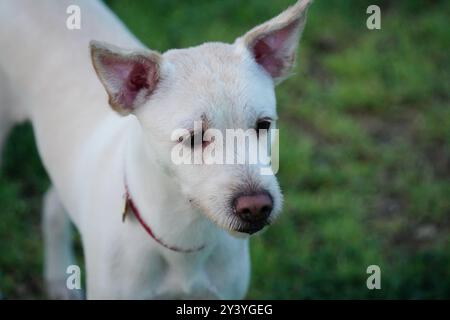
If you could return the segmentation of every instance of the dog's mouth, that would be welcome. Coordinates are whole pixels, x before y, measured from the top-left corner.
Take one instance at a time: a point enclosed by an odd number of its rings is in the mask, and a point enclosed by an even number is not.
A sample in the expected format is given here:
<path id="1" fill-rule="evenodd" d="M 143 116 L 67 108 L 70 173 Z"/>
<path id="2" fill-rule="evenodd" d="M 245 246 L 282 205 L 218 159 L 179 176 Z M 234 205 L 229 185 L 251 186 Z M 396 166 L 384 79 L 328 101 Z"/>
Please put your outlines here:
<path id="1" fill-rule="evenodd" d="M 191 199 L 189 202 L 196 208 L 202 212 L 206 217 L 216 225 L 229 233 L 233 236 L 240 237 L 245 236 L 252 235 L 261 231 L 266 227 L 271 225 L 274 221 L 270 215 L 267 219 L 255 222 L 249 222 L 244 220 L 237 216 L 232 208 L 227 209 L 225 215 L 223 212 L 219 215 L 215 214 L 212 210 L 205 206 L 195 199 Z"/>
<path id="2" fill-rule="evenodd" d="M 232 235 L 239 237 L 251 235 L 255 234 L 261 231 L 267 227 L 271 225 L 272 221 L 270 219 L 266 219 L 262 221 L 249 223 L 237 217 L 233 214 L 231 214 L 226 218 L 227 222 L 220 224 L 216 222 L 218 226 L 224 229 Z"/>
<path id="3" fill-rule="evenodd" d="M 266 221 L 261 221 L 263 222 L 249 224 L 243 223 L 243 225 L 238 227 L 238 228 L 231 229 L 232 232 L 244 233 L 245 234 L 252 235 L 264 229 L 265 227 L 270 225 L 272 223 L 268 220 Z"/>

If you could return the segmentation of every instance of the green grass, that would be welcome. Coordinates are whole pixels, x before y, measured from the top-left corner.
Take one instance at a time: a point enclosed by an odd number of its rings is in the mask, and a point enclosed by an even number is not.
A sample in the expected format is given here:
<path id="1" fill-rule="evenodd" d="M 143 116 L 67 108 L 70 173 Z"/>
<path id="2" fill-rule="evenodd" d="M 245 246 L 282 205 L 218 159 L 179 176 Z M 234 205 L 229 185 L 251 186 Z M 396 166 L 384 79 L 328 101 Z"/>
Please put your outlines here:
<path id="1" fill-rule="evenodd" d="M 311 10 L 301 49 L 297 74 L 278 88 L 281 135 L 281 161 L 279 177 L 285 196 L 285 210 L 279 221 L 265 233 L 252 239 L 252 281 L 248 298 L 281 299 L 450 298 L 450 73 L 449 66 L 450 30 L 448 26 L 450 2 L 421 0 L 401 1 L 364 1 L 316 0 Z M 0 183 L 0 201 L 2 208 L 0 227 L 0 287 L 7 298 L 42 298 L 42 249 L 39 229 L 41 196 L 49 182 L 38 158 L 29 126 L 22 126 L 14 131 L 5 151 Z M 294 1 L 289 0 L 269 1 L 206 0 L 190 1 L 162 0 L 128 2 L 109 0 L 109 4 L 137 36 L 152 48 L 161 51 L 171 48 L 197 45 L 205 41 L 232 41 L 253 26 L 271 17 Z M 367 5 L 375 3 L 382 7 L 382 31 L 369 31 L 365 26 Z M 369 291 L 366 287 L 366 267 L 373 264 L 379 265 L 382 271 L 381 290 Z"/>

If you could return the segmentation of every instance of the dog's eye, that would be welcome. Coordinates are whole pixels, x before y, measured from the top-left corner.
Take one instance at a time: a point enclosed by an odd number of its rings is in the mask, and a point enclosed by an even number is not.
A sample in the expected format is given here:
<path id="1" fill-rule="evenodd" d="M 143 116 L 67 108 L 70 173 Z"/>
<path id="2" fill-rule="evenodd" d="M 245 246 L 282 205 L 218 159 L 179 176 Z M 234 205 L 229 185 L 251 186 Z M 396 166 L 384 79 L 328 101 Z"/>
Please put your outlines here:
<path id="1" fill-rule="evenodd" d="M 191 131 L 190 142 L 191 149 L 193 149 L 199 145 L 203 145 L 204 132 L 203 130 L 200 132 L 196 132 L 198 133 L 192 132 Z M 199 141 L 196 141 L 197 140 Z"/>
<path id="2" fill-rule="evenodd" d="M 259 133 L 259 130 L 269 130 L 271 126 L 271 121 L 268 119 L 263 119 L 258 121 L 256 127 L 257 133 Z"/>

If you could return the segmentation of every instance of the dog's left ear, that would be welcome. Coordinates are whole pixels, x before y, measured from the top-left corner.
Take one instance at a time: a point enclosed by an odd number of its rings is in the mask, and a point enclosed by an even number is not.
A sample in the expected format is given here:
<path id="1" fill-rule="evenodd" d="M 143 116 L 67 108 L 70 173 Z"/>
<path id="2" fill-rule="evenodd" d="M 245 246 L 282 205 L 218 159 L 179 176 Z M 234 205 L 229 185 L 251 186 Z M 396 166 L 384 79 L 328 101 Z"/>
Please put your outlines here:
<path id="1" fill-rule="evenodd" d="M 109 103 L 113 109 L 122 115 L 127 115 L 146 102 L 155 90 L 160 79 L 161 54 L 152 51 L 132 52 L 128 52 L 111 45 L 95 41 L 91 41 L 90 45 L 92 62 L 96 72 L 101 82 L 105 88 L 109 96 Z"/>
<path id="2" fill-rule="evenodd" d="M 306 23 L 306 18 L 307 10 L 312 0 L 300 0 L 294 5 L 275 18 L 253 29 L 237 40 L 237 43 L 245 46 L 251 53 L 257 63 L 265 69 L 277 84 L 283 80 L 289 75 L 295 64 L 296 54 L 300 36 Z"/>

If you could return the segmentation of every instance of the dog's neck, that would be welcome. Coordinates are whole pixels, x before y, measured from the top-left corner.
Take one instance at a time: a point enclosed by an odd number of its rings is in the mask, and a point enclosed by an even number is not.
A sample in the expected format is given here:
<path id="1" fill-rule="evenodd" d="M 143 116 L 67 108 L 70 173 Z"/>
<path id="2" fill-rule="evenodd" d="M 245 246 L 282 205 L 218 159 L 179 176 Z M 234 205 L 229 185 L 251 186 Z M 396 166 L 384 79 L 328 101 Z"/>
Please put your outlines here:
<path id="1" fill-rule="evenodd" d="M 128 189 L 128 193 L 144 221 L 152 230 L 156 237 L 172 247 L 182 248 L 186 250 L 207 246 L 214 242 L 217 227 L 195 208 L 190 203 L 182 194 L 178 184 L 151 149 L 145 139 L 144 133 L 137 119 L 130 128 L 129 137 L 127 143 L 125 159 L 124 187 Z"/>

